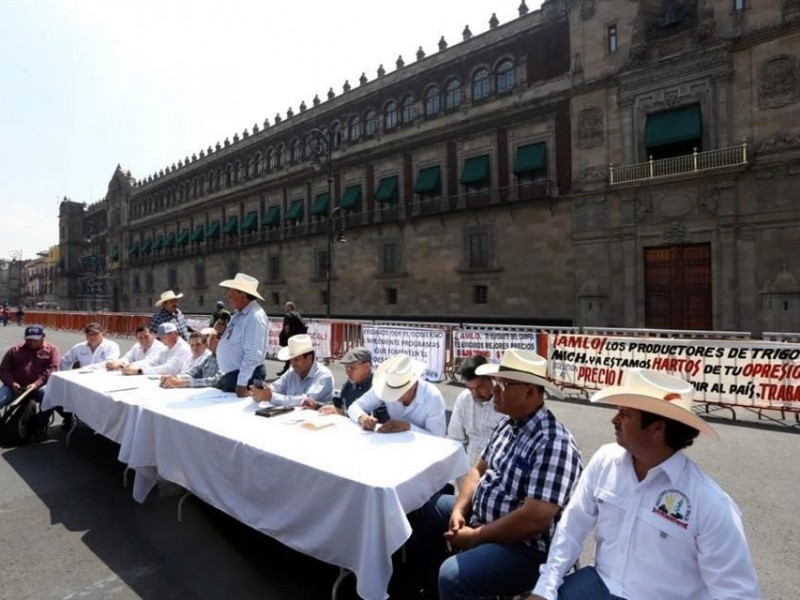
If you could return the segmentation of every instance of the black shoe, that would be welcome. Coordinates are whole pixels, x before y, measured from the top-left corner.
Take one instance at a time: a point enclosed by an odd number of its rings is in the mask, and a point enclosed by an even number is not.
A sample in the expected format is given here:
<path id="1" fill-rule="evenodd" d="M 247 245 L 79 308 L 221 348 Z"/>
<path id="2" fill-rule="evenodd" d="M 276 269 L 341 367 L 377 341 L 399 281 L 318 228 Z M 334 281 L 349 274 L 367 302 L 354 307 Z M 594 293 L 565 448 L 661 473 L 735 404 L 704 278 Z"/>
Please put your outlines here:
<path id="1" fill-rule="evenodd" d="M 71 414 L 63 417 L 62 422 L 62 429 L 66 431 L 68 431 L 72 428 L 73 424 L 73 417 Z"/>

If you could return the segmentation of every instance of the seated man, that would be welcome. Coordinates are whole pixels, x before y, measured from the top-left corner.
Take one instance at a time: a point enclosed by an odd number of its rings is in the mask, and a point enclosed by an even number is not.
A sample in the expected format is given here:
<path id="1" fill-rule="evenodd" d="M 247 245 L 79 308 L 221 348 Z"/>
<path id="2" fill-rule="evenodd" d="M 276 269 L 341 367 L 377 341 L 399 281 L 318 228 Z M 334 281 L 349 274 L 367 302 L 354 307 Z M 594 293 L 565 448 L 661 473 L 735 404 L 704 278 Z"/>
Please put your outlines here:
<path id="1" fill-rule="evenodd" d="M 446 419 L 444 398 L 437 387 L 421 378 L 427 367 L 425 363 L 411 359 L 408 355 L 398 354 L 386 360 L 378 366 L 374 376 L 372 388 L 349 406 L 348 415 L 364 429 L 372 431 L 377 430 L 381 433 L 392 433 L 412 430 L 444 437 L 446 430 Z M 380 419 L 371 414 L 383 406 L 389 418 L 378 427 Z"/>
<path id="2" fill-rule="evenodd" d="M 208 327 L 199 332 L 208 338 L 209 356 L 200 364 L 191 366 L 176 376 L 172 375 L 163 375 L 159 385 L 164 388 L 177 388 L 188 387 L 192 388 L 209 387 L 219 387 L 222 380 L 223 375 L 219 368 L 216 357 L 216 351 L 219 339 L 216 330 L 212 327 Z"/>
<path id="3" fill-rule="evenodd" d="M 268 401 L 277 406 L 301 406 L 314 409 L 331 404 L 334 388 L 334 377 L 329 369 L 316 361 L 311 337 L 305 333 L 289 338 L 289 344 L 278 352 L 278 360 L 289 360 L 292 368 L 271 384 L 252 385 L 250 389 L 255 401 Z"/>
<path id="4" fill-rule="evenodd" d="M 60 370 L 67 370 L 77 367 L 83 367 L 95 369 L 104 367 L 107 361 L 119 359 L 120 351 L 118 343 L 104 338 L 104 329 L 99 323 L 93 322 L 87 324 L 84 328 L 86 340 L 75 345 L 61 358 Z"/>
<path id="5" fill-rule="evenodd" d="M 125 375 L 157 374 L 176 375 L 181 372 L 188 363 L 191 357 L 191 351 L 187 342 L 179 336 L 177 327 L 172 322 L 165 322 L 158 326 L 157 336 L 166 347 L 160 354 L 155 357 L 142 360 L 123 368 L 121 372 Z"/>
<path id="6" fill-rule="evenodd" d="M 626 369 L 623 386 L 610 387 L 595 393 L 590 402 L 615 405 L 619 408 L 612 420 L 617 443 L 602 446 L 590 460 L 557 527 L 547 560 L 530 598 L 553 600 L 651 598 L 661 600 L 758 600 L 761 595 L 739 510 L 734 501 L 682 451 L 701 433 L 716 439 L 717 433 L 691 410 L 695 390 L 690 382 L 655 370 Z M 595 530 L 595 564 L 565 577 L 570 565 L 580 556 L 586 536 Z"/>
<path id="7" fill-rule="evenodd" d="M 547 360 L 532 352 L 510 349 L 505 352 L 500 365 L 486 364 L 476 368 L 476 375 L 490 375 L 494 379 L 496 409 L 506 415 L 494 431 L 480 458 L 468 473 L 457 497 L 438 494 L 413 515 L 414 543 L 427 551 L 427 560 L 420 570 L 426 586 L 432 588 L 437 586 L 442 600 L 510 596 L 530 588 L 536 582 L 538 566 L 544 562 L 560 510 L 565 506 L 582 468 L 580 451 L 570 433 L 544 405 L 545 388 L 554 395 L 561 392 L 546 379 Z M 454 552 L 439 565 L 447 550 Z"/>
<path id="8" fill-rule="evenodd" d="M 147 359 L 155 359 L 160 353 L 166 349 L 163 343 L 157 340 L 147 327 L 141 326 L 136 329 L 135 336 L 137 341 L 120 359 L 107 361 L 106 366 L 107 370 L 116 370 Z"/>
<path id="9" fill-rule="evenodd" d="M 186 371 L 194 367 L 200 365 L 212 354 L 208 347 L 208 336 L 196 331 L 189 334 L 189 345 L 191 352 L 191 356 L 189 361 L 183 370 Z M 204 328 L 203 331 L 206 331 L 212 328 Z M 216 336 L 216 330 L 214 330 L 215 334 Z"/>
<path id="10" fill-rule="evenodd" d="M 26 390 L 31 389 L 31 393 L 36 401 L 40 403 L 44 396 L 45 387 L 52 372 L 58 370 L 60 358 L 59 348 L 45 340 L 45 329 L 39 325 L 31 325 L 26 327 L 24 333 L 25 339 L 24 343 L 13 346 L 7 351 L 0 363 L 0 380 L 3 384 L 0 388 L 0 409 L 11 403 Z M 46 411 L 41 416 L 39 421 L 45 429 L 49 421 L 50 411 Z"/>
<path id="11" fill-rule="evenodd" d="M 320 409 L 320 414 L 337 414 L 344 415 L 349 406 L 371 388 L 373 375 L 371 362 L 372 358 L 371 352 L 363 347 L 353 347 L 339 362 L 344 365 L 348 380 L 342 388 L 339 397 L 333 397 L 333 405 L 325 406 Z"/>
<path id="12" fill-rule="evenodd" d="M 496 410 L 493 392 L 494 384 L 490 376 L 480 376 L 476 374 L 476 368 L 489 362 L 485 357 L 478 355 L 466 357 L 460 367 L 460 377 L 467 384 L 467 389 L 460 393 L 455 401 L 447 433 L 449 438 L 465 443 L 468 456 L 471 465 L 476 464 L 488 442 L 490 435 L 504 416 Z"/>

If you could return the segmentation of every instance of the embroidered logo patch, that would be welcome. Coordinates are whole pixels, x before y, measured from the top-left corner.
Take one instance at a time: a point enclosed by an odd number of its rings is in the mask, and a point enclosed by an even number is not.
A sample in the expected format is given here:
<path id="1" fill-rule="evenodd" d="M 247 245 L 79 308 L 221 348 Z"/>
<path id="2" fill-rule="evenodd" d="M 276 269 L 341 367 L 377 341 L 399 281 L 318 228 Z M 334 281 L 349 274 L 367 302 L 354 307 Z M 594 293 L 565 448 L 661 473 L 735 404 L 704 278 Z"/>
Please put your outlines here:
<path id="1" fill-rule="evenodd" d="M 654 506 L 652 512 L 685 529 L 688 527 L 688 520 L 691 513 L 691 504 L 688 498 L 683 492 L 673 489 L 669 489 L 660 493 Z"/>

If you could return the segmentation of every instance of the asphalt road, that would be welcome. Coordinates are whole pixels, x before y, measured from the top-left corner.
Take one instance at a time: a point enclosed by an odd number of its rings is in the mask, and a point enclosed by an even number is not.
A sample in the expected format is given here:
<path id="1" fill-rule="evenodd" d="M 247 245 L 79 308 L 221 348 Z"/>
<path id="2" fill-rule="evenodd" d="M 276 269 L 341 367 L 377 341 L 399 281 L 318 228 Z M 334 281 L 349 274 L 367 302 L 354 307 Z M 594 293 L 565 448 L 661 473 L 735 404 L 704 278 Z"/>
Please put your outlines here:
<path id="1" fill-rule="evenodd" d="M 130 488 L 122 488 L 124 466 L 116 460 L 118 446 L 85 428 L 78 429 L 69 448 L 64 448 L 62 431 L 56 425 L 45 443 L 0 451 L 0 599 L 71 600 L 266 598 L 279 600 L 328 598 L 339 569 L 296 553 L 193 498 L 184 505 L 183 523 L 176 522 L 177 490 L 166 486 L 140 506 L 132 500 Z M 800 475 L 800 429 L 758 420 L 753 414 L 738 410 L 738 420 L 733 422 L 728 411 L 718 411 L 711 418 L 723 441 L 699 440 L 688 452 L 737 502 L 743 514 L 745 526 L 765 600 L 787 600 L 795 598 L 800 587 L 800 572 L 794 560 L 800 555 L 800 513 L 792 508 Z M 551 410 L 568 426 L 579 443 L 586 461 L 600 444 L 613 441 L 612 410 L 576 399 L 547 402 Z M 64 350 L 84 338 L 80 333 L 48 331 L 48 339 Z M 0 354 L 22 338 L 22 329 L 12 325 L 0 329 Z M 462 388 L 448 383 L 439 385 L 450 405 Z M 339 596 L 341 600 L 356 598 L 351 576 Z M 344 381 L 343 368 L 332 365 L 338 383 Z M 273 377 L 281 364 L 269 361 L 268 371 Z M 118 340 L 124 352 L 133 340 Z"/>

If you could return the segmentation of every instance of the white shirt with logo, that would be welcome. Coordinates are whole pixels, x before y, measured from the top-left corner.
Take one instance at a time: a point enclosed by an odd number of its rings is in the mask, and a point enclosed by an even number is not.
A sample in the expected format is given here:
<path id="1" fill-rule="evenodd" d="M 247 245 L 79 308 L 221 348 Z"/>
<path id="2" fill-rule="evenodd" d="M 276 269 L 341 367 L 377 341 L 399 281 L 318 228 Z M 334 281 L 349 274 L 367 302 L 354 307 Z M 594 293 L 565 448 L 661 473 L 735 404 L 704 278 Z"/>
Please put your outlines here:
<path id="1" fill-rule="evenodd" d="M 60 364 L 60 370 L 67 370 L 73 368 L 74 363 L 79 363 L 80 367 L 97 369 L 105 367 L 105 362 L 109 360 L 116 360 L 120 354 L 120 349 L 116 342 L 104 338 L 102 342 L 93 350 L 89 347 L 88 342 L 84 341 L 75 345 L 66 353 L 62 357 Z"/>
<path id="2" fill-rule="evenodd" d="M 170 348 L 164 347 L 161 353 L 152 358 L 149 356 L 144 360 L 133 364 L 141 369 L 143 374 L 176 375 L 182 372 L 190 361 L 192 357 L 191 349 L 188 343 L 182 338 L 178 337 L 175 345 Z"/>
<path id="3" fill-rule="evenodd" d="M 584 538 L 596 527 L 595 567 L 611 594 L 629 600 L 758 600 L 762 596 L 743 529 L 740 512 L 734 501 L 684 453 L 679 451 L 650 471 L 642 482 L 636 476 L 631 455 L 616 443 L 600 447 L 586 467 L 557 527 L 546 563 L 540 568 L 540 577 L 533 592 L 549 600 L 555 600 L 564 576 L 581 554 Z"/>

